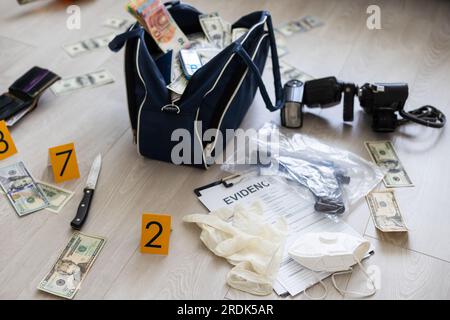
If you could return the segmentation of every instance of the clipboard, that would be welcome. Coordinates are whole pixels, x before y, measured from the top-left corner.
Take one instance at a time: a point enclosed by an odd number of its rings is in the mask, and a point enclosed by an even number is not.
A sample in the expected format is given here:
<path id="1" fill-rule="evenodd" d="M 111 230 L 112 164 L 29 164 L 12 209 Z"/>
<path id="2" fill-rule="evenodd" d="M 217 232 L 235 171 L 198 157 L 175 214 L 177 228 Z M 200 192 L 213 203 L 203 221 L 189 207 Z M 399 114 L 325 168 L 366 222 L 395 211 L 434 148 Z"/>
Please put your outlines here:
<path id="1" fill-rule="evenodd" d="M 233 181 L 238 178 L 241 178 L 240 183 L 244 177 L 238 174 L 235 174 L 228 176 L 219 180 L 203 186 L 194 189 L 194 192 L 198 198 L 202 196 L 201 191 L 203 191 L 222 184 L 224 187 L 228 188 L 232 187 L 237 182 Z"/>

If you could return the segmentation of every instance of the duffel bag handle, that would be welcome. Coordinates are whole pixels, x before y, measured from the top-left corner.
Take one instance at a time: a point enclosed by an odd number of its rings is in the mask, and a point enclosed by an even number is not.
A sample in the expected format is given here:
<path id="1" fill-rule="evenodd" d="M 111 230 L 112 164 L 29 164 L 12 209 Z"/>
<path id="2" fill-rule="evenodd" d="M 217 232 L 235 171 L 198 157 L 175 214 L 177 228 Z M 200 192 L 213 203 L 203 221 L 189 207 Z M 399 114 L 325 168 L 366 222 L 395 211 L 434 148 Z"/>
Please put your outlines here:
<path id="1" fill-rule="evenodd" d="M 163 4 L 168 8 L 173 7 L 174 7 L 180 4 L 180 0 L 170 0 L 172 1 L 168 1 Z"/>
<path id="2" fill-rule="evenodd" d="M 109 49 L 113 51 L 113 52 L 117 52 L 121 50 L 128 40 L 134 38 L 138 38 L 138 37 L 142 38 L 144 31 L 142 28 L 139 28 L 131 30 L 131 27 L 130 30 L 116 36 L 108 45 Z"/>
<path id="3" fill-rule="evenodd" d="M 279 110 L 282 106 L 284 102 L 284 96 L 281 81 L 280 69 L 275 37 L 272 22 L 271 17 L 269 12 L 264 12 L 266 17 L 266 24 L 268 29 L 268 33 L 270 41 L 271 56 L 275 90 L 275 105 L 273 105 L 267 91 L 258 68 L 255 64 L 250 56 L 240 43 L 236 43 L 235 51 L 243 60 L 254 74 L 256 78 L 257 83 L 264 101 L 268 110 L 273 111 Z"/>

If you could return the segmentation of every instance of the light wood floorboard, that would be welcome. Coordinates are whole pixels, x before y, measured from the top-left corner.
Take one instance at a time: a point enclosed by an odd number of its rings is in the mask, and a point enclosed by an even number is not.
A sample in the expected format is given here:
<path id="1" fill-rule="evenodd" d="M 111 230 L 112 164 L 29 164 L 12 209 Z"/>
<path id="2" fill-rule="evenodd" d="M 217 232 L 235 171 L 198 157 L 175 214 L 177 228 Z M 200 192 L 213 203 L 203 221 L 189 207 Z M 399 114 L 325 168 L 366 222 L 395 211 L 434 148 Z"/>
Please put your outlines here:
<path id="1" fill-rule="evenodd" d="M 231 265 L 207 251 L 199 239 L 199 228 L 182 223 L 183 215 L 206 212 L 193 193 L 194 188 L 211 182 L 225 175 L 218 165 L 207 172 L 187 167 L 179 167 L 142 158 L 132 142 L 127 110 L 123 66 L 123 53 L 115 54 L 103 49 L 72 60 L 62 49 L 61 45 L 116 31 L 101 25 L 109 17 L 132 18 L 124 11 L 124 0 L 78 1 L 82 9 L 82 29 L 73 31 L 66 29 L 66 4 L 61 1 L 45 0 L 21 7 L 11 0 L 0 3 L 0 90 L 5 91 L 16 78 L 35 65 L 49 68 L 64 77 L 106 68 L 115 76 L 114 84 L 60 97 L 45 92 L 38 108 L 11 130 L 20 153 L 2 162 L 1 166 L 22 160 L 37 179 L 52 181 L 47 162 L 48 147 L 75 141 L 81 175 L 80 179 L 60 185 L 77 193 L 60 214 L 44 211 L 19 219 L 5 198 L 0 203 L 0 299 L 54 299 L 36 290 L 38 283 L 49 270 L 73 231 L 69 226 L 82 195 L 82 190 L 92 161 L 99 152 L 103 155 L 103 168 L 89 219 L 83 231 L 107 237 L 108 241 L 75 299 L 252 299 L 256 297 L 229 288 L 224 281 Z M 204 12 L 219 11 L 224 18 L 232 22 L 250 11 L 266 9 L 272 13 L 275 25 L 306 15 L 316 15 L 326 23 L 323 27 L 287 39 L 290 55 L 282 59 L 317 77 L 336 75 L 341 79 L 358 83 L 382 81 L 389 82 L 402 81 L 410 84 L 409 109 L 428 104 L 436 105 L 450 115 L 450 2 L 439 0 L 429 1 L 409 0 L 393 1 L 257 0 L 247 1 L 191 0 L 192 4 Z M 380 270 L 380 289 L 373 299 L 450 299 L 450 214 L 450 167 L 448 163 L 450 138 L 447 130 L 437 131 L 413 125 L 402 128 L 395 134 L 381 135 L 370 131 L 370 120 L 355 101 L 355 121 L 349 125 L 342 122 L 342 107 L 309 111 L 302 132 L 356 153 L 369 160 L 363 140 L 392 139 L 416 187 L 397 190 L 397 199 L 411 231 L 406 235 L 385 235 L 375 230 L 365 200 L 358 201 L 344 219 L 376 246 L 376 254 L 364 264 Z M 170 255 L 166 257 L 144 255 L 139 252 L 140 218 L 143 212 L 166 213 L 173 216 Z M 258 127 L 267 121 L 279 122 L 279 114 L 265 111 L 261 98 L 258 94 L 243 123 L 242 128 Z M 371 31 L 366 26 L 368 4 L 378 4 L 382 11 L 382 30 Z M 352 290 L 363 290 L 365 281 L 357 267 L 353 274 L 338 278 L 340 286 Z M 266 68 L 264 78 L 269 91 L 273 91 L 272 69 Z M 340 296 L 328 279 L 329 299 L 352 298 Z M 318 296 L 322 289 L 316 285 L 310 292 Z M 275 293 L 263 299 L 278 299 Z M 305 299 L 302 294 L 292 299 Z"/>

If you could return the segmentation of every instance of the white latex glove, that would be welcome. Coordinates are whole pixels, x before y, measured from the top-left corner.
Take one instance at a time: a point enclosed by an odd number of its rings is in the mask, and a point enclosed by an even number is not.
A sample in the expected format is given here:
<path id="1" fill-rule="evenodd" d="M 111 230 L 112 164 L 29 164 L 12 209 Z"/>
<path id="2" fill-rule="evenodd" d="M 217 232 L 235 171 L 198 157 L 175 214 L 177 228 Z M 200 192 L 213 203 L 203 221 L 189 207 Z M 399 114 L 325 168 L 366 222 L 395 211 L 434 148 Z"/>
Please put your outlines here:
<path id="1" fill-rule="evenodd" d="M 269 295 L 272 291 L 272 285 L 276 277 L 282 257 L 284 244 L 287 234 L 287 226 L 283 218 L 275 224 L 270 224 L 264 221 L 264 214 L 260 203 L 255 203 L 247 208 L 239 205 L 235 206 L 233 210 L 224 208 L 208 214 L 197 214 L 186 216 L 182 219 L 186 222 L 196 223 L 202 230 L 200 238 L 207 248 L 217 255 L 226 259 L 235 266 L 229 273 L 227 277 L 227 283 L 234 288 L 257 295 Z"/>

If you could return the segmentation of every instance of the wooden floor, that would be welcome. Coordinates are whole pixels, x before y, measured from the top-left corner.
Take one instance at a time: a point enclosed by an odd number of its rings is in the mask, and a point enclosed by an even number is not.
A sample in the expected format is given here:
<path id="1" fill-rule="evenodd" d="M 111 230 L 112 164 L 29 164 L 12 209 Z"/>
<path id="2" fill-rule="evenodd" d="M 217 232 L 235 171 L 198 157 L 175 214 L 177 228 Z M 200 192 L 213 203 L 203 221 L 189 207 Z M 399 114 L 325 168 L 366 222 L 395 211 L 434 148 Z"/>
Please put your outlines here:
<path id="1" fill-rule="evenodd" d="M 130 17 L 124 10 L 124 0 L 78 1 L 82 11 L 82 30 L 71 31 L 66 28 L 66 1 L 43 1 L 20 7 L 13 1 L 2 1 L 0 5 L 0 89 L 5 91 L 14 80 L 34 65 L 49 68 L 64 77 L 106 68 L 115 76 L 115 84 L 60 97 L 47 92 L 42 98 L 38 109 L 11 130 L 20 153 L 1 162 L 2 166 L 22 159 L 37 179 L 52 181 L 47 166 L 48 147 L 74 141 L 82 178 L 61 185 L 77 193 L 60 214 L 43 211 L 20 219 L 5 198 L 0 203 L 0 299 L 50 299 L 54 297 L 35 290 L 38 283 L 50 269 L 72 233 L 69 223 L 74 216 L 90 166 L 96 154 L 101 152 L 104 160 L 96 196 L 84 232 L 105 236 L 108 242 L 83 284 L 75 299 L 246 299 L 255 297 L 229 288 L 224 281 L 230 265 L 207 250 L 199 240 L 199 228 L 181 222 L 184 215 L 206 211 L 193 194 L 194 188 L 208 183 L 224 175 L 217 166 L 206 172 L 145 159 L 138 155 L 132 141 L 127 111 L 123 70 L 123 53 L 116 54 L 103 50 L 73 59 L 62 50 L 62 45 L 111 32 L 101 24 L 109 17 Z M 410 84 L 409 108 L 430 104 L 440 107 L 450 116 L 450 1 L 369 1 L 363 0 L 319 1 L 315 0 L 239 1 L 191 0 L 192 4 L 204 12 L 219 11 L 225 19 L 232 21 L 253 10 L 266 9 L 271 11 L 275 24 L 309 14 L 318 16 L 326 23 L 324 27 L 288 39 L 290 54 L 283 59 L 317 77 L 332 75 L 361 84 L 376 81 L 404 81 Z M 308 116 L 303 132 L 330 144 L 345 148 L 369 160 L 363 140 L 392 139 L 402 160 L 416 187 L 398 190 L 397 199 L 411 231 L 405 236 L 384 235 L 375 230 L 365 201 L 357 202 L 346 220 L 375 246 L 376 254 L 365 264 L 374 266 L 380 271 L 381 287 L 373 299 L 450 299 L 450 197 L 449 130 L 437 130 L 411 125 L 392 135 L 377 135 L 370 130 L 368 119 L 358 110 L 353 125 L 342 125 L 342 108 L 319 110 Z M 165 257 L 145 255 L 138 252 L 142 212 L 168 213 L 172 215 L 171 255 Z M 279 121 L 279 115 L 265 110 L 259 94 L 243 123 L 243 127 L 258 127 L 268 120 Z M 375 3 L 381 7 L 382 29 L 371 31 L 366 26 L 367 6 Z M 360 271 L 341 279 L 341 285 L 349 290 L 365 289 L 365 281 Z M 330 289 L 329 299 L 342 298 L 334 289 Z M 270 73 L 266 72 L 266 80 L 272 90 Z M 294 299 L 305 299 L 302 293 Z"/>

